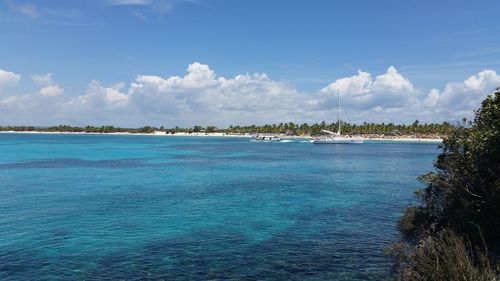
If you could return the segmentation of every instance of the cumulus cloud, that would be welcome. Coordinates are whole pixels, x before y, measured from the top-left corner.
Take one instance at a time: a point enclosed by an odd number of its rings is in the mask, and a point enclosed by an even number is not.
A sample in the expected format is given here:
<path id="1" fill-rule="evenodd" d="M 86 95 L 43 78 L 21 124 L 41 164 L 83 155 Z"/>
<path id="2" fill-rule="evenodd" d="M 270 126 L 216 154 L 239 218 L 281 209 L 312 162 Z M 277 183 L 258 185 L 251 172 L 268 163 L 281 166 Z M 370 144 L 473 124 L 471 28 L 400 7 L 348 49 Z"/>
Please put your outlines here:
<path id="1" fill-rule="evenodd" d="M 188 90 L 191 89 L 199 89 L 207 87 L 215 83 L 215 75 L 214 71 L 210 69 L 208 65 L 201 64 L 197 62 L 189 65 L 187 69 L 187 73 L 184 77 L 174 76 L 165 79 L 161 77 L 157 76 L 139 75 L 136 80 L 137 83 L 158 89 L 160 91 L 165 92 L 182 89 Z"/>
<path id="2" fill-rule="evenodd" d="M 102 110 L 100 109 L 112 110 L 127 105 L 129 97 L 127 94 L 121 92 L 125 85 L 125 84 L 121 82 L 116 84 L 109 87 L 105 87 L 100 85 L 98 81 L 92 81 L 89 85 L 86 94 L 77 97 L 69 102 L 69 105 L 76 107 L 80 109 L 95 110 Z"/>
<path id="3" fill-rule="evenodd" d="M 500 84 L 500 77 L 494 70 L 484 70 L 472 76 L 461 82 L 448 82 L 442 91 L 433 87 L 427 94 L 423 91 L 418 89 L 405 77 L 397 71 L 395 67 L 390 66 L 385 73 L 372 78 L 370 73 L 359 71 L 357 75 L 339 79 L 320 90 L 322 99 L 316 102 L 318 108 L 328 108 L 337 105 L 336 93 L 340 92 L 343 106 L 348 110 L 354 121 L 410 122 L 415 119 L 423 120 L 427 122 L 458 120 L 464 117 L 470 117 L 475 109 L 479 107 L 481 101 Z"/>
<path id="4" fill-rule="evenodd" d="M 64 89 L 60 86 L 53 83 L 52 77 L 52 73 L 48 73 L 46 74 L 40 75 L 36 74 L 31 76 L 32 81 L 37 84 L 43 87 L 38 91 L 38 93 L 43 96 L 48 97 L 52 97 L 61 95 L 64 91 Z"/>
<path id="5" fill-rule="evenodd" d="M 273 122 L 332 122 L 336 120 L 337 92 L 341 95 L 343 110 L 349 113 L 348 122 L 412 122 L 416 119 L 426 122 L 437 122 L 458 120 L 465 116 L 470 116 L 483 98 L 500 84 L 500 77 L 494 70 L 484 70 L 460 82 L 448 82 L 442 90 L 432 89 L 427 92 L 416 87 L 392 65 L 383 74 L 375 75 L 360 70 L 357 74 L 338 79 L 316 92 L 302 92 L 286 81 L 273 80 L 264 73 L 240 74 L 230 77 L 219 76 L 208 65 L 195 62 L 188 66 L 183 76 L 138 75 L 131 83 L 120 82 L 110 85 L 103 85 L 97 81 L 91 81 L 84 93 L 74 96 L 62 95 L 64 89 L 54 83 L 51 73 L 30 76 L 41 88 L 38 92 L 25 95 L 12 95 L 0 100 L 1 113 L 12 120 L 17 117 L 32 120 L 25 124 L 69 123 L 79 125 L 91 124 L 96 125 L 111 124 L 121 126 L 142 126 L 147 124 L 161 126 L 175 126 L 210 125 L 227 126 L 231 124 L 259 124 Z M 0 81 L 18 81 L 21 76 L 5 71 L 0 71 Z"/>
<path id="6" fill-rule="evenodd" d="M 443 90 L 431 89 L 430 91 L 424 100 L 424 105 L 430 108 L 434 115 L 442 115 L 447 116 L 454 115 L 471 116 L 471 110 L 479 107 L 480 103 L 488 94 L 493 92 L 496 88 L 500 86 L 500 76 L 493 70 L 484 70 L 471 76 L 462 82 L 453 82 L 447 83 Z"/>
<path id="7" fill-rule="evenodd" d="M 57 124 L 66 122 L 68 119 L 68 115 L 61 114 L 61 106 L 62 102 L 61 97 L 56 97 L 53 99 L 49 99 L 37 93 L 32 94 L 21 94 L 11 95 L 5 98 L 0 98 L 0 125 L 38 125 Z"/>
<path id="8" fill-rule="evenodd" d="M 297 108 L 297 103 L 301 97 L 300 93 L 287 83 L 272 80 L 265 74 L 249 74 L 237 75 L 232 78 L 218 77 L 214 71 L 207 65 L 196 62 L 189 65 L 184 76 L 173 76 L 164 78 L 159 76 L 149 75 L 139 75 L 130 85 L 126 94 L 124 92 L 119 94 L 120 99 L 112 103 L 107 101 L 102 104 L 135 114 L 142 113 L 162 115 L 164 119 L 175 120 L 180 114 L 186 122 L 206 122 L 210 120 L 215 123 L 226 124 L 233 122 L 245 122 L 244 119 L 251 120 L 255 122 L 264 122 L 270 118 L 278 118 L 283 121 L 292 117 L 290 113 L 295 110 L 300 113 L 301 107 Z M 104 98 L 106 93 L 102 91 L 92 91 L 97 96 Z"/>
<path id="9" fill-rule="evenodd" d="M 327 97 L 324 102 L 324 106 L 331 106 L 338 92 L 341 95 L 343 104 L 349 107 L 361 109 L 373 109 L 382 105 L 386 108 L 400 108 L 415 100 L 417 92 L 411 82 L 397 71 L 395 67 L 390 66 L 384 74 L 377 76 L 373 79 L 370 73 L 359 71 L 357 75 L 339 79 L 319 91 Z"/>
<path id="10" fill-rule="evenodd" d="M 43 96 L 47 97 L 51 97 L 61 95 L 64 91 L 64 89 L 58 85 L 50 85 L 40 89 L 39 93 Z"/>
<path id="11" fill-rule="evenodd" d="M 0 70 L 0 87 L 4 86 L 5 85 L 14 84 L 18 82 L 21 78 L 22 77 L 18 74 L 1 69 Z"/>

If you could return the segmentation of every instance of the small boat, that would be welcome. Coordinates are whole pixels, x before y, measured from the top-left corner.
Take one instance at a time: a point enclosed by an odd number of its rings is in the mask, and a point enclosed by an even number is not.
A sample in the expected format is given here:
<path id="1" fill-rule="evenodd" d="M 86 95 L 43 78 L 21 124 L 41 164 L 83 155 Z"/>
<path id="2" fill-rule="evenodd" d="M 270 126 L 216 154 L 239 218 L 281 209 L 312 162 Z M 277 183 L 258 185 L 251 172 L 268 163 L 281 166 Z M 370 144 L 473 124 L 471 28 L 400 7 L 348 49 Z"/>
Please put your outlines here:
<path id="1" fill-rule="evenodd" d="M 328 135 L 322 137 L 318 137 L 310 141 L 314 144 L 361 144 L 363 143 L 363 139 L 358 137 L 353 137 L 346 135 L 342 136 L 341 133 L 340 104 L 340 94 L 339 92 L 338 101 L 338 131 L 335 133 L 328 130 L 321 130 L 322 134 L 323 133 Z"/>
<path id="2" fill-rule="evenodd" d="M 277 142 L 281 140 L 279 137 L 270 135 L 258 135 L 251 139 L 254 141 L 272 142 Z"/>

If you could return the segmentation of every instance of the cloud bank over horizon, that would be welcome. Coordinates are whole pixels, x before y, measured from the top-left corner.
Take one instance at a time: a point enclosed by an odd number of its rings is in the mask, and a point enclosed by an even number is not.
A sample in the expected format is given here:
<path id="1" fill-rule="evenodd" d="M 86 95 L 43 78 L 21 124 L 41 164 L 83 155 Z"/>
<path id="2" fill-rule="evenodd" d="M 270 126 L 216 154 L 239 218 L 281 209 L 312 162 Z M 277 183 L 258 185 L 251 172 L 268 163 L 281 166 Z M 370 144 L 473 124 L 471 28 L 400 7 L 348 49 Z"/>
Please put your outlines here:
<path id="1" fill-rule="evenodd" d="M 86 89 L 76 94 L 71 94 L 54 81 L 52 73 L 30 75 L 31 81 L 14 72 L 0 68 L 0 125 L 35 125 L 39 126 L 65 124 L 81 126 L 86 125 L 112 125 L 124 127 L 135 127 L 147 125 L 171 127 L 175 126 L 212 125 L 226 127 L 232 124 L 244 125 L 287 122 L 332 122 L 336 121 L 337 95 L 341 96 L 342 109 L 348 113 L 348 121 L 356 123 L 368 122 L 409 123 L 417 119 L 423 122 L 438 122 L 459 120 L 463 117 L 470 117 L 483 99 L 500 85 L 500 76 L 493 70 L 485 69 L 460 82 L 448 82 L 442 88 L 422 89 L 416 86 L 393 66 L 388 67 L 386 72 L 375 76 L 368 72 L 359 70 L 357 74 L 337 79 L 315 92 L 300 91 L 289 82 L 274 80 L 264 73 L 239 74 L 229 78 L 219 76 L 208 65 L 195 62 L 189 65 L 184 76 L 173 76 L 167 77 L 139 74 L 131 83 L 119 82 L 112 85 L 103 85 L 97 80 L 90 81 Z M 36 86 L 37 90 L 25 92 L 23 85 L 30 83 Z"/>

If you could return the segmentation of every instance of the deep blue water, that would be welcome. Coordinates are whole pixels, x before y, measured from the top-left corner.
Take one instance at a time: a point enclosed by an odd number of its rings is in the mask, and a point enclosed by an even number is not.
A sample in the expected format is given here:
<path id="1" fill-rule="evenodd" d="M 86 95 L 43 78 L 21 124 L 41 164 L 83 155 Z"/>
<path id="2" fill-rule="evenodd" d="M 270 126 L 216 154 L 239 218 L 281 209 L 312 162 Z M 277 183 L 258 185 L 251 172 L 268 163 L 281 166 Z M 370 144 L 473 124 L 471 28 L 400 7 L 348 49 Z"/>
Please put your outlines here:
<path id="1" fill-rule="evenodd" d="M 227 138 L 73 135 L 0 134 L 0 280 L 109 280 L 116 279 L 139 280 L 204 280 L 208 279 L 271 280 L 381 280 L 388 279 L 393 261 L 384 255 L 383 249 L 399 238 L 395 223 L 405 206 L 414 201 L 414 191 L 419 185 L 416 176 L 432 169 L 433 160 L 439 152 L 436 144 L 405 144 L 315 145 L 308 143 L 251 143 L 247 139 Z"/>

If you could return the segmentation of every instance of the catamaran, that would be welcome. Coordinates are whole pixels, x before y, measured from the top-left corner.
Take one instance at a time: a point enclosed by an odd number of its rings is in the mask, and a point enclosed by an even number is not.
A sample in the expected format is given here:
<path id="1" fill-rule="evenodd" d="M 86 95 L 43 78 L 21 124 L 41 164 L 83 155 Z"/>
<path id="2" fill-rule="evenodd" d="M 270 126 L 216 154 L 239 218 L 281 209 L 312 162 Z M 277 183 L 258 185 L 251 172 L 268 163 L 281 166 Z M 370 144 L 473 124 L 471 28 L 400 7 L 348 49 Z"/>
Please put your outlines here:
<path id="1" fill-rule="evenodd" d="M 328 130 L 321 130 L 322 133 L 327 134 L 326 136 L 318 137 L 312 140 L 311 142 L 315 144 L 361 144 L 363 143 L 363 139 L 358 137 L 353 137 L 346 135 L 342 136 L 341 133 L 341 121 L 340 96 L 340 92 L 338 95 L 338 131 L 335 133 Z"/>

